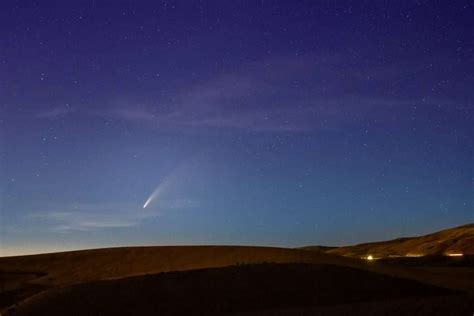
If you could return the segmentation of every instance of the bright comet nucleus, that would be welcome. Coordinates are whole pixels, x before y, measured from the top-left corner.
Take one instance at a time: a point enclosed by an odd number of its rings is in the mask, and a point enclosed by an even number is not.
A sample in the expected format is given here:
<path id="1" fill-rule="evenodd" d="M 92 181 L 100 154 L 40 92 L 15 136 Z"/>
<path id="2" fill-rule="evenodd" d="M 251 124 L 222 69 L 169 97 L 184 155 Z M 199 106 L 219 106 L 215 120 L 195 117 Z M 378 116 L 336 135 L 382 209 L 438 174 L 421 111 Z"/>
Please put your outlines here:
<path id="1" fill-rule="evenodd" d="M 160 191 L 160 185 L 148 198 L 144 204 L 143 206 L 144 210 L 156 197 Z"/>
<path id="2" fill-rule="evenodd" d="M 188 164 L 186 163 L 182 163 L 170 173 L 168 175 L 156 188 L 150 195 L 143 205 L 143 209 L 147 208 L 153 201 L 157 199 L 160 195 L 165 193 L 165 192 L 170 190 L 170 189 L 178 179 L 180 175 L 184 172 L 184 167 Z"/>
<path id="3" fill-rule="evenodd" d="M 150 202 L 152 200 L 148 199 L 146 199 L 148 200 L 144 203 L 143 208 L 146 208 Z"/>

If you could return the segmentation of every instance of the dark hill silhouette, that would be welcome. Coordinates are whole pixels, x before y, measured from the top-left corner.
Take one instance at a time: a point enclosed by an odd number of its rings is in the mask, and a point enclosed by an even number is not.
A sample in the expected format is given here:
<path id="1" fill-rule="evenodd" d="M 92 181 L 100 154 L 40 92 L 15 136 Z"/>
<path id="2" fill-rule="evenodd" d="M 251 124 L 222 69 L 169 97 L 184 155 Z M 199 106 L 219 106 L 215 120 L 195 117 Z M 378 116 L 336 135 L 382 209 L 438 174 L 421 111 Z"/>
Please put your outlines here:
<path id="1" fill-rule="evenodd" d="M 36 296 L 10 312 L 14 315 L 109 315 L 220 315 L 272 309 L 277 310 L 292 308 L 329 307 L 344 304 L 352 304 L 437 296 L 459 298 L 457 292 L 420 283 L 347 267 L 328 265 L 292 264 L 257 264 L 188 271 L 174 272 L 112 280 L 91 282 L 49 291 Z M 471 302 L 466 297 L 464 307 L 458 306 L 455 311 L 463 310 Z M 411 315 L 419 315 L 416 308 L 411 310 Z"/>

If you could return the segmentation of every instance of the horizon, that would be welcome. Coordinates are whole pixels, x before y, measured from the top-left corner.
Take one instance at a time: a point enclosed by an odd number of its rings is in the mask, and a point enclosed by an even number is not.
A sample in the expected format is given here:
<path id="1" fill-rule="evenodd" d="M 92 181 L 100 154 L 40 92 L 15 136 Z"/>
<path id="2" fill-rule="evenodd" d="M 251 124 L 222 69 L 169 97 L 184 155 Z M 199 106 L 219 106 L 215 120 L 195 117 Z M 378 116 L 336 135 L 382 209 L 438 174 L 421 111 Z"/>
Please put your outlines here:
<path id="1" fill-rule="evenodd" d="M 99 1 L 72 3 L 43 2 L 6 5 L 2 11 L 0 66 L 0 256 L 56 250 L 62 251 L 140 245 L 260 245 L 291 247 L 310 245 L 337 246 L 421 235 L 474 222 L 474 141 L 474 89 L 474 40 L 468 30 L 474 27 L 472 1 L 437 3 L 408 1 L 403 3 L 337 2 L 206 2 L 114 3 Z"/>
<path id="2" fill-rule="evenodd" d="M 314 246 L 319 247 L 327 247 L 334 248 L 352 246 L 369 243 L 386 242 L 399 239 L 408 238 L 416 238 L 426 236 L 419 234 L 421 235 L 405 236 L 395 236 L 393 239 L 364 241 L 360 243 L 345 244 L 339 245 L 331 245 L 311 244 L 295 246 L 270 245 L 252 244 L 172 244 L 161 245 L 157 244 L 139 244 L 117 245 L 103 245 L 95 247 L 91 246 L 85 247 L 78 246 L 77 248 L 71 247 L 42 249 L 44 250 L 34 249 L 26 250 L 24 249 L 19 251 L 17 248 L 10 250 L 3 248 L 0 254 L 0 258 L 5 257 L 51 254 L 57 253 L 70 252 L 94 250 L 121 248 L 162 247 L 211 247 L 215 246 L 220 247 L 246 247 L 269 248 L 276 248 L 297 249 Z M 446 227 L 437 231 L 431 232 L 427 235 L 440 232 L 441 231 L 459 228 L 474 225 L 474 223 L 468 223 L 460 226 L 452 227 Z"/>

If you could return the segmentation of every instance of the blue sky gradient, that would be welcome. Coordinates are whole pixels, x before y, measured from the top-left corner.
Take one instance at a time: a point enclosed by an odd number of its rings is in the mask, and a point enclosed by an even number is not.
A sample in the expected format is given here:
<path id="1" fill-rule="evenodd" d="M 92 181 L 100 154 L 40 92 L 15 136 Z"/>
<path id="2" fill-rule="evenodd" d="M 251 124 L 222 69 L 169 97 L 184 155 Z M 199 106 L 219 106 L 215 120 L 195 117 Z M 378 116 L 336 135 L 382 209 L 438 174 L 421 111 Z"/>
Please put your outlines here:
<path id="1" fill-rule="evenodd" d="M 421 234 L 474 221 L 473 151 L 474 51 L 474 8 L 471 1 L 455 1 L 435 4 L 430 1 L 378 2 L 236 1 L 131 2 L 81 1 L 74 4 L 50 1 L 7 4 L 0 14 L 0 245 L 1 255 L 123 245 L 206 244 L 232 244 L 298 246 L 313 244 L 338 245 Z M 158 186 L 160 193 L 146 209 L 142 205 Z"/>

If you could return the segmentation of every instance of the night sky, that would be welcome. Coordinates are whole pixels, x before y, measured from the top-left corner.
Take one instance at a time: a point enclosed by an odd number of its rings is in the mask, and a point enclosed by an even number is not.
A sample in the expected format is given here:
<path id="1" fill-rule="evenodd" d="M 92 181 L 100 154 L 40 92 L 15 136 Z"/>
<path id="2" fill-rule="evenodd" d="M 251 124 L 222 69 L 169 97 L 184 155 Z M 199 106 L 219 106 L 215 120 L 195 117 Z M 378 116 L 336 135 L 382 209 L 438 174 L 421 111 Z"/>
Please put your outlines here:
<path id="1" fill-rule="evenodd" d="M 339 245 L 421 234 L 474 221 L 474 5 L 473 1 L 280 1 L 93 1 L 4 1 L 0 15 L 0 255 L 126 245 L 231 244 L 284 246 Z M 155 192 L 146 209 L 142 205 Z"/>

